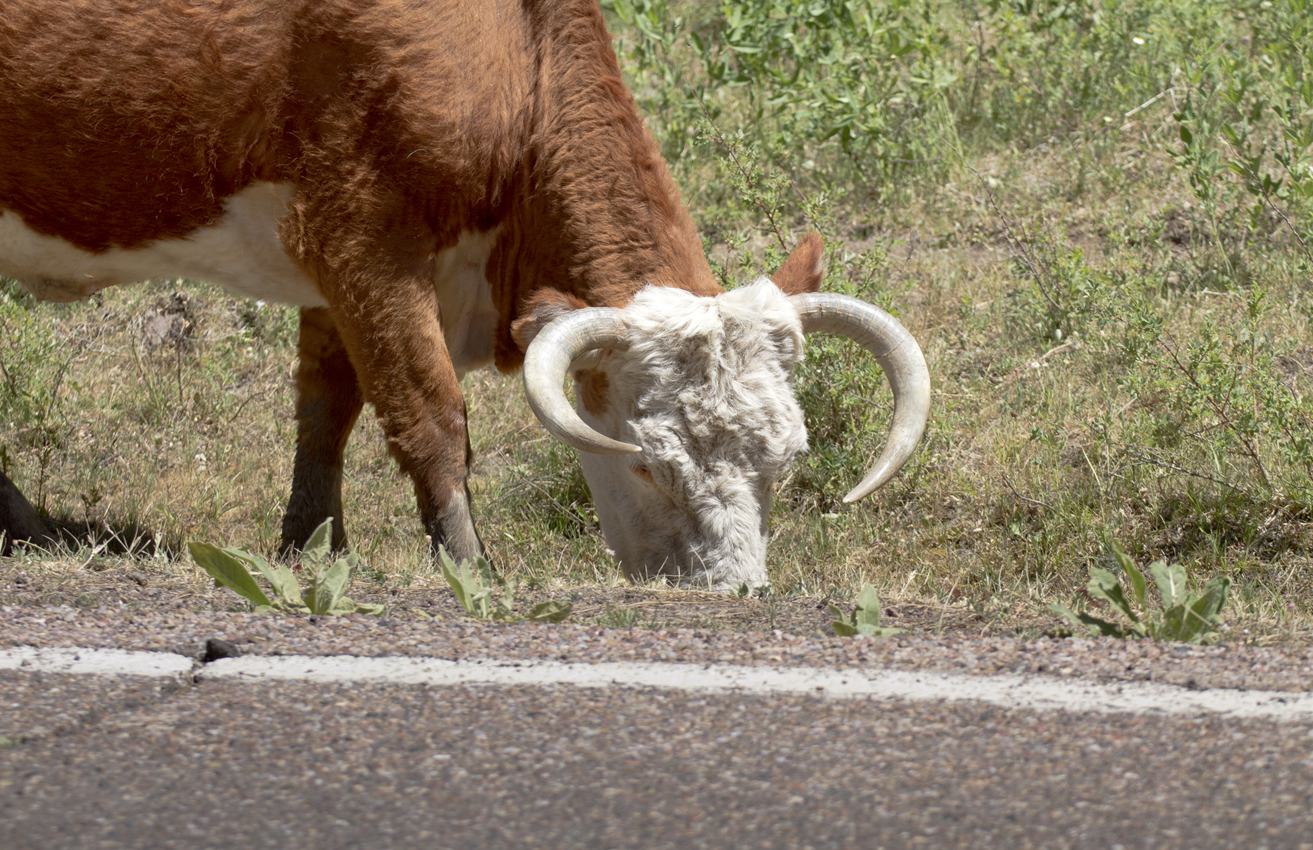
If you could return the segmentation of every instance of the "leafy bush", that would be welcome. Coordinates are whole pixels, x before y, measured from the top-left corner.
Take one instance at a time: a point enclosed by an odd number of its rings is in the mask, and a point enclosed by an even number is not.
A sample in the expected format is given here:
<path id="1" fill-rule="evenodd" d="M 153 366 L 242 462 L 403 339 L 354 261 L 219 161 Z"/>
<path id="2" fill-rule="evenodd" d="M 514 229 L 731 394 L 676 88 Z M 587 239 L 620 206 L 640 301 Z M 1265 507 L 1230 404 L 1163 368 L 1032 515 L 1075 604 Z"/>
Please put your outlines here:
<path id="1" fill-rule="evenodd" d="M 940 137 L 954 133 L 942 93 L 957 82 L 957 70 L 946 54 L 950 37 L 934 18 L 934 5 L 920 0 L 817 0 L 805 4 L 786 0 L 722 0 L 713 16 L 697 8 L 678 16 L 671 0 L 613 0 L 604 4 L 636 32 L 631 57 L 654 81 L 653 111 L 664 121 L 667 155 L 678 156 L 699 118 L 729 117 L 769 151 L 808 151 L 821 155 L 831 146 L 857 168 L 843 167 L 845 175 L 863 180 L 879 193 L 878 179 L 893 180 L 910 167 L 920 169 L 940 158 Z M 937 127 L 937 134 L 926 135 L 928 124 Z"/>
<path id="2" fill-rule="evenodd" d="M 1232 41 L 1215 41 L 1188 60 L 1183 71 L 1185 93 L 1175 117 L 1182 146 L 1170 151 L 1178 167 L 1186 173 L 1191 190 L 1202 205 L 1214 238 L 1221 237 L 1228 226 L 1246 235 L 1265 236 L 1277 223 L 1299 244 L 1306 261 L 1313 264 L 1313 83 L 1313 4 L 1308 0 L 1272 0 L 1240 14 L 1244 22 L 1241 41 L 1263 46 L 1259 53 Z"/>
<path id="3" fill-rule="evenodd" d="M 1300 375 L 1304 341 L 1273 334 L 1269 313 L 1272 308 L 1266 287 L 1254 284 L 1198 318 L 1188 337 L 1172 333 L 1174 302 L 1160 298 L 1161 278 L 1093 268 L 1078 249 L 1064 249 L 1041 236 L 1025 244 L 1028 260 L 1017 270 L 1035 286 L 1017 314 L 1021 332 L 1047 347 L 1074 337 L 1115 378 L 1116 404 L 1089 423 L 1103 444 L 1127 464 L 1173 471 L 1240 495 L 1247 501 L 1313 506 L 1313 395 Z"/>

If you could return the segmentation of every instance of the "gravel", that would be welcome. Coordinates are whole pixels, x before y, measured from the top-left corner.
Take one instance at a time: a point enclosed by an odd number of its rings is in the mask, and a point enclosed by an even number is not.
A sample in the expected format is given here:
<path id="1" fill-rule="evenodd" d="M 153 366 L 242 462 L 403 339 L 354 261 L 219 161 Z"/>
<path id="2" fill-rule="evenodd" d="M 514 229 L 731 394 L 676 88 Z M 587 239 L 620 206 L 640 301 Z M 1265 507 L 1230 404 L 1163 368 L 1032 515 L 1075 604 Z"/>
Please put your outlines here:
<path id="1" fill-rule="evenodd" d="M 173 652 L 201 659 L 211 639 L 229 642 L 242 654 L 283 655 L 427 656 L 450 659 L 532 658 L 575 662 L 640 661 L 923 670 L 977 674 L 1010 673 L 1091 679 L 1099 681 L 1156 682 L 1194 688 L 1232 688 L 1289 691 L 1313 691 L 1313 649 L 1222 644 L 1207 646 L 1076 638 L 1021 638 L 903 635 L 887 638 L 848 638 L 674 628 L 605 628 L 594 625 L 503 625 L 451 619 L 440 621 L 365 616 L 315 617 L 227 612 L 137 611 L 59 607 L 24 608 L 0 607 L 0 646 L 83 646 Z"/>
<path id="2" fill-rule="evenodd" d="M 446 587 L 383 588 L 358 580 L 352 598 L 386 603 L 395 616 L 312 617 L 242 612 L 236 595 L 214 586 L 191 567 L 168 563 L 96 563 L 40 572 L 14 559 L 0 559 L 0 646 L 68 647 L 79 646 L 172 652 L 203 660 L 216 652 L 271 655 L 429 656 L 450 659 L 534 658 L 576 662 L 651 661 L 761 665 L 891 668 L 975 674 L 1008 673 L 1084 678 L 1107 682 L 1156 682 L 1194 688 L 1217 687 L 1285 691 L 1313 691 L 1313 647 L 1297 644 L 1258 646 L 1231 642 L 1206 647 L 1144 641 L 1039 637 L 1036 624 L 1025 625 L 1026 637 L 1005 633 L 1019 623 L 985 622 L 965 605 L 939 606 L 917 601 L 886 603 L 885 624 L 909 630 L 907 634 L 886 638 L 838 638 L 829 632 L 828 600 L 797 597 L 767 600 L 629 586 L 524 591 L 521 608 L 548 597 L 574 597 L 574 615 L 561 625 L 487 624 L 466 617 Z M 634 626 L 609 628 L 619 612 L 632 614 Z"/>

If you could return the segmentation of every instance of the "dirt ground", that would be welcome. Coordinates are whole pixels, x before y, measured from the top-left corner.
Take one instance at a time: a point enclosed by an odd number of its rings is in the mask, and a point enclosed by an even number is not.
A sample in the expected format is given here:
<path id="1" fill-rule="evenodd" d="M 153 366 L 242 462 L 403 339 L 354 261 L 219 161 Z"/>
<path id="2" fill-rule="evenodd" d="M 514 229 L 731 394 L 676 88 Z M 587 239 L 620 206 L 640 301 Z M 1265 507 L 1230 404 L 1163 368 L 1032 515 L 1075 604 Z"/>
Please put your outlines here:
<path id="1" fill-rule="evenodd" d="M 574 606 L 568 622 L 616 627 L 683 628 L 738 631 L 778 632 L 799 635 L 831 634 L 831 600 L 814 596 L 746 597 L 664 587 L 616 586 L 582 586 L 551 589 L 521 585 L 516 597 L 516 611 L 527 611 L 540 600 L 570 600 Z M 48 561 L 24 563 L 21 559 L 0 558 L 0 605 L 25 608 L 48 606 L 150 610 L 245 611 L 245 602 L 229 589 L 215 586 L 193 566 L 164 560 L 92 559 L 84 563 L 69 561 L 53 568 Z M 913 599 L 884 599 L 882 625 L 918 634 L 949 634 L 989 636 L 1041 633 L 1055 623 L 1038 621 L 1031 623 L 982 616 L 962 602 L 946 606 Z M 426 576 L 404 587 L 357 578 L 349 594 L 356 601 L 385 604 L 391 616 L 437 617 L 457 620 L 467 617 L 440 578 Z M 836 602 L 846 615 L 852 613 L 852 602 Z"/>

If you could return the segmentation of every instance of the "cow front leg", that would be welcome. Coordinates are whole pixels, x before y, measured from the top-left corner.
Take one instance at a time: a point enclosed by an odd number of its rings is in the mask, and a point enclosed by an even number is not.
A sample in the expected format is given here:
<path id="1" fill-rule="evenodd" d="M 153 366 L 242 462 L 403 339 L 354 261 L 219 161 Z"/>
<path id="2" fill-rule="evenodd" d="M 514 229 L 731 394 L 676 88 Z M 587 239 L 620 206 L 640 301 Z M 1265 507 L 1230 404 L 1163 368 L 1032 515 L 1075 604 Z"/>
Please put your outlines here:
<path id="1" fill-rule="evenodd" d="M 343 517 L 341 489 L 345 448 L 350 434 L 363 405 L 364 397 L 354 368 L 329 311 L 321 308 L 301 310 L 298 349 L 300 361 L 296 377 L 297 393 L 297 443 L 291 493 L 283 522 L 280 551 L 285 557 L 304 546 L 315 529 L 327 518 L 333 518 L 332 548 L 339 552 L 348 546 Z"/>
<path id="2" fill-rule="evenodd" d="M 4 535 L 2 549 L 4 554 L 9 554 L 15 541 L 28 541 L 41 545 L 48 545 L 55 540 L 40 518 L 36 510 L 5 474 L 0 471 L 0 534 Z"/>
<path id="3" fill-rule="evenodd" d="M 392 280 L 386 285 L 362 286 L 333 306 L 336 323 L 368 401 L 373 403 L 392 455 L 414 484 L 420 518 L 434 550 L 443 545 L 455 559 L 473 558 L 485 552 L 472 520 L 467 477 L 471 458 L 463 396 L 442 335 L 431 270 L 422 275 Z"/>

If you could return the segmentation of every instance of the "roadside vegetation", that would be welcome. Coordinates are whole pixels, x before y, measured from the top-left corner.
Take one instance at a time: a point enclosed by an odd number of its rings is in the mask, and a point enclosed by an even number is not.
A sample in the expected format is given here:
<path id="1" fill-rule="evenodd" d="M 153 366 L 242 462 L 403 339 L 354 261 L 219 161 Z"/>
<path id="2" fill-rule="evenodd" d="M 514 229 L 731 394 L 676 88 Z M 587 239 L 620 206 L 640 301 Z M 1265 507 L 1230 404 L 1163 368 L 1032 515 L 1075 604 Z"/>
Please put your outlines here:
<path id="1" fill-rule="evenodd" d="M 777 494 L 770 557 L 774 606 L 790 599 L 850 600 L 868 582 L 885 602 L 963 609 L 997 629 L 1035 633 L 1058 627 L 1051 602 L 1107 620 L 1114 612 L 1086 587 L 1095 571 L 1121 571 L 1117 545 L 1135 562 L 1179 564 L 1199 587 L 1223 577 L 1230 586 L 1222 639 L 1307 642 L 1313 635 L 1313 47 L 1312 0 L 1098 0 L 607 0 L 627 78 L 702 231 L 711 263 L 729 287 L 772 269 L 806 230 L 827 239 L 828 288 L 865 297 L 899 317 L 923 346 L 934 382 L 932 419 L 919 453 L 889 486 L 855 506 L 839 500 L 879 447 L 892 405 L 883 379 L 848 342 L 815 339 L 797 381 L 811 435 L 811 453 L 791 471 Z M 64 521 L 82 542 L 50 563 L 116 558 L 179 571 L 185 540 L 205 539 L 274 554 L 291 471 L 295 311 L 236 299 L 205 285 L 159 282 L 65 306 L 38 305 L 11 284 L 0 293 L 0 464 L 40 509 Z M 464 379 L 477 464 L 472 484 L 483 537 L 504 571 L 561 596 L 583 587 L 618 587 L 576 459 L 537 426 L 516 379 L 480 372 Z M 375 586 L 446 586 L 427 557 L 409 483 L 396 474 L 376 424 L 365 415 L 348 450 L 347 528 Z M 599 622 L 629 626 L 644 619 L 607 605 Z M 1172 606 L 1149 586 L 1136 605 Z"/>

